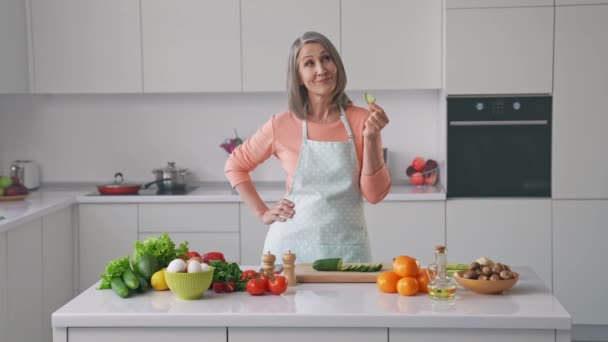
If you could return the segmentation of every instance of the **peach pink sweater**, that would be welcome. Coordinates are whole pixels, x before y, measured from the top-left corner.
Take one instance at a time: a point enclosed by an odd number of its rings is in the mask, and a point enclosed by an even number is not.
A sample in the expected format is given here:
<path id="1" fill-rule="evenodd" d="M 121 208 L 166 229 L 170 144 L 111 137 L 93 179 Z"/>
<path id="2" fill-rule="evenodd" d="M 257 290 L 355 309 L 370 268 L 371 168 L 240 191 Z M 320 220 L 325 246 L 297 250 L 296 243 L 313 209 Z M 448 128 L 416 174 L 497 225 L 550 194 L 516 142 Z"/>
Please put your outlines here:
<path id="1" fill-rule="evenodd" d="M 302 142 L 302 120 L 298 118 L 291 112 L 282 112 L 271 117 L 256 133 L 235 149 L 228 159 L 225 165 L 225 174 L 233 187 L 243 182 L 251 180 L 249 173 L 272 155 L 277 158 L 287 174 L 286 191 L 288 192 L 292 183 Z M 363 197 L 370 203 L 376 203 L 382 200 L 390 190 L 391 182 L 388 170 L 385 166 L 372 175 L 360 175 L 360 188 Z M 332 123 L 324 124 L 308 122 L 308 136 L 309 140 L 326 141 L 348 141 L 348 135 L 341 120 Z M 346 116 L 353 131 L 360 171 L 361 172 L 363 156 L 363 135 L 364 123 L 370 114 L 368 110 L 360 107 L 350 106 L 346 110 Z"/>

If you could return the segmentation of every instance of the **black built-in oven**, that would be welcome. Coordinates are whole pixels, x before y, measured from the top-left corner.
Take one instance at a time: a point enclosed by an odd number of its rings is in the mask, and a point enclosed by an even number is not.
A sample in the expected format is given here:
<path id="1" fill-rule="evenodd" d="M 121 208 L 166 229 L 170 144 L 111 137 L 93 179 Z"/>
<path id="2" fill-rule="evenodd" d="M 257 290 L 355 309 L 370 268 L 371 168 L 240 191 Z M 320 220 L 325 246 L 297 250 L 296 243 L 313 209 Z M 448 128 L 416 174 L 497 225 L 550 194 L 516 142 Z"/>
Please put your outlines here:
<path id="1" fill-rule="evenodd" d="M 458 96 L 448 98 L 447 197 L 551 197 L 551 116 L 552 100 L 550 96 L 486 96 L 480 97 Z"/>

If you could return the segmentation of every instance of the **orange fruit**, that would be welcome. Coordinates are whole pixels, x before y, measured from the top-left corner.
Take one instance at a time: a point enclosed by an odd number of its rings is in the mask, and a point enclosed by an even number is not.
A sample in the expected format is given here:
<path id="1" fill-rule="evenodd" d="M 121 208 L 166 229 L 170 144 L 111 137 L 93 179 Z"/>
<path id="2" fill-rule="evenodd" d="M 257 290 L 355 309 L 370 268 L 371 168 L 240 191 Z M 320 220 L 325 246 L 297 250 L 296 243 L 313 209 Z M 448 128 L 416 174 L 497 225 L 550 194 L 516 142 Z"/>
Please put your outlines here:
<path id="1" fill-rule="evenodd" d="M 377 285 L 380 291 L 386 293 L 397 293 L 397 283 L 400 278 L 397 274 L 391 271 L 387 271 L 380 274 L 377 278 Z"/>
<path id="2" fill-rule="evenodd" d="M 393 270 L 398 276 L 403 277 L 414 277 L 418 275 L 420 269 L 418 260 L 414 258 L 407 256 L 399 256 L 393 260 Z"/>
<path id="3" fill-rule="evenodd" d="M 419 286 L 419 292 L 424 293 L 428 292 L 427 286 L 430 282 L 430 279 L 426 269 L 422 268 L 416 278 L 417 281 Z"/>
<path id="4" fill-rule="evenodd" d="M 406 296 L 411 296 L 416 295 L 419 289 L 419 286 L 417 281 L 416 278 L 407 276 L 409 277 L 404 277 L 400 279 L 397 283 L 397 290 L 399 294 L 399 295 Z"/>

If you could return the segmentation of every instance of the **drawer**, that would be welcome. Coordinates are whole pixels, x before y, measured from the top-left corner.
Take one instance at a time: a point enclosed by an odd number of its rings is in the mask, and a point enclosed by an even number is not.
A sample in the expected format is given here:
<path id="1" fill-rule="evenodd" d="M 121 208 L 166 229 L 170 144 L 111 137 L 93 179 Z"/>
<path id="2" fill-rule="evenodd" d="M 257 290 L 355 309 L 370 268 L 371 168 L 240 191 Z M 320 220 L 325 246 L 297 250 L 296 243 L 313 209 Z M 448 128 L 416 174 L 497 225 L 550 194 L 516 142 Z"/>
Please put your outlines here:
<path id="1" fill-rule="evenodd" d="M 138 216 L 139 222 L 139 232 L 178 232 L 182 233 L 189 232 L 239 232 L 239 208 L 238 203 L 201 203 L 159 204 L 155 203 L 153 204 L 139 204 Z"/>
<path id="2" fill-rule="evenodd" d="M 162 328 L 141 327 L 137 328 L 69 328 L 67 340 L 71 342 L 104 342 L 108 341 L 119 342 L 143 341 L 150 342 L 185 341 L 226 342 L 226 328 L 195 328 L 191 327 L 169 328 Z"/>

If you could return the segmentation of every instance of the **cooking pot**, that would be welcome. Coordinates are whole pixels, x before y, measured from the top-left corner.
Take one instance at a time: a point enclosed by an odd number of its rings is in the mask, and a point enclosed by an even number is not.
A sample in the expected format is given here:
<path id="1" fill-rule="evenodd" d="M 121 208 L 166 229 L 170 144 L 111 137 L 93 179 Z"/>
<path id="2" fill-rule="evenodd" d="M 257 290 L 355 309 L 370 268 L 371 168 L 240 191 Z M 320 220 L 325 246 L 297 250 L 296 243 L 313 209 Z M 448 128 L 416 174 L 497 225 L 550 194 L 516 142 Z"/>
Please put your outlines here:
<path id="1" fill-rule="evenodd" d="M 185 192 L 187 183 L 186 178 L 189 173 L 187 169 L 175 167 L 175 162 L 168 162 L 168 166 L 164 168 L 154 169 L 153 172 L 156 178 L 156 182 L 159 189 L 159 192 L 163 193 L 180 192 Z"/>
<path id="2" fill-rule="evenodd" d="M 146 188 L 153 184 L 159 183 L 163 180 L 158 180 L 144 184 L 134 183 L 128 183 L 124 182 L 124 178 L 122 173 L 118 172 L 114 175 L 114 182 L 110 184 L 98 185 L 97 187 L 100 194 L 107 195 L 136 195 L 142 187 Z"/>

